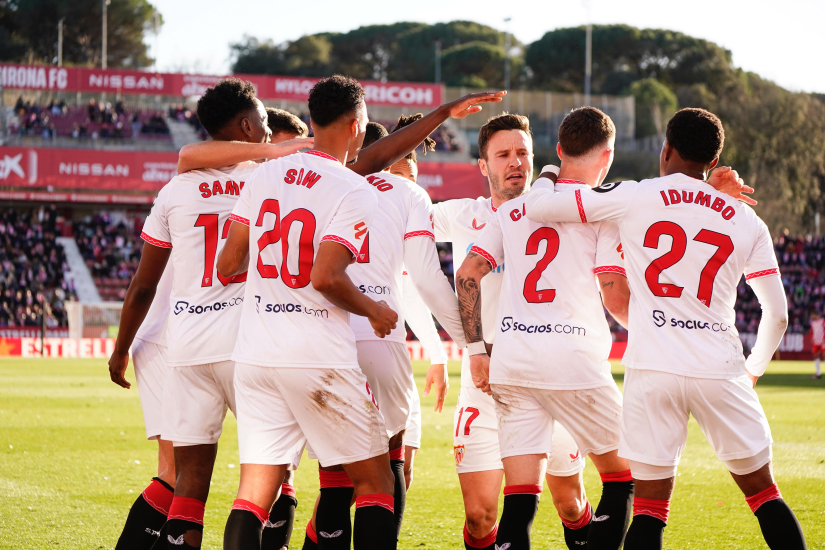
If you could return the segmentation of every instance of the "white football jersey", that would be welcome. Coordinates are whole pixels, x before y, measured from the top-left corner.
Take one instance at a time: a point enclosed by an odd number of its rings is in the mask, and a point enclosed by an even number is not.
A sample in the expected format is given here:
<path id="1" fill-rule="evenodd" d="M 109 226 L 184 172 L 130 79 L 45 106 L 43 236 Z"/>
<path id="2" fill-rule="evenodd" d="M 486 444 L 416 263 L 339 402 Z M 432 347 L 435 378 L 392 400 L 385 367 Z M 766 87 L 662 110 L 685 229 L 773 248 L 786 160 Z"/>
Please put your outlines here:
<path id="1" fill-rule="evenodd" d="M 822 345 L 825 338 L 825 319 L 819 318 L 821 319 L 813 320 L 811 322 L 811 339 L 813 345 Z"/>
<path id="2" fill-rule="evenodd" d="M 378 202 L 375 194 L 363 177 L 341 165 L 335 158 L 317 151 L 291 155 L 262 164 L 244 191 L 231 216 L 232 220 L 249 226 L 249 268 L 241 322 L 233 359 L 237 362 L 260 366 L 307 368 L 353 368 L 358 366 L 354 335 L 349 323 L 349 313 L 331 303 L 311 285 L 310 276 L 316 254 L 322 241 L 333 241 L 347 247 L 356 258 L 363 246 Z"/>
<path id="3" fill-rule="evenodd" d="M 608 359 L 612 343 L 609 327 L 606 320 L 596 275 L 607 272 L 624 273 L 618 227 L 612 222 L 539 224 L 525 217 L 525 200 L 523 196 L 504 203 L 470 249 L 488 260 L 494 269 L 506 260 L 508 269 L 504 272 L 495 329 L 495 343 L 490 364 L 490 383 L 556 390 L 589 389 L 613 384 Z M 556 191 L 567 193 L 589 188 L 585 183 L 556 185 Z"/>
<path id="4" fill-rule="evenodd" d="M 243 300 L 245 273 L 229 278 L 221 277 L 215 266 L 217 257 L 222 249 L 230 227 L 229 216 L 243 188 L 259 164 L 246 162 L 234 166 L 216 170 L 210 169 L 187 172 L 176 176 L 159 192 L 143 230 L 142 238 L 151 245 L 172 249 L 170 260 L 174 271 L 167 331 L 168 366 L 192 366 L 229 360 L 233 349 Z"/>
<path id="5" fill-rule="evenodd" d="M 408 179 L 386 172 L 366 176 L 377 198 L 378 204 L 369 232 L 365 237 L 358 254 L 356 263 L 349 267 L 347 272 L 354 284 L 371 299 L 385 301 L 399 316 L 397 327 L 382 340 L 406 343 L 406 331 L 401 306 L 402 279 L 404 256 L 404 243 L 406 239 L 420 237 L 434 239 L 431 201 L 425 190 Z M 350 321 L 356 340 L 381 340 L 375 333 L 366 317 L 352 315 Z"/>
<path id="6" fill-rule="evenodd" d="M 433 205 L 436 242 L 452 242 L 452 249 L 454 273 L 458 270 L 474 243 L 488 223 L 492 221 L 496 211 L 490 198 L 479 197 L 478 199 L 453 199 Z M 493 343 L 495 336 L 495 324 L 504 270 L 503 263 L 482 279 L 481 285 L 483 334 L 486 343 Z M 474 388 L 469 367 L 469 361 L 464 360 L 462 364 L 461 385 Z"/>
<path id="7" fill-rule="evenodd" d="M 593 190 L 578 190 L 573 194 L 551 192 L 548 180 L 540 180 L 526 200 L 527 215 L 536 220 L 591 221 L 611 219 L 618 223 L 625 257 L 625 266 L 631 290 L 628 346 L 623 362 L 627 367 L 660 371 L 698 378 L 730 379 L 745 375 L 745 360 L 735 321 L 736 288 L 744 273 L 747 280 L 758 277 L 779 275 L 778 266 L 768 228 L 749 206 L 717 191 L 708 184 L 681 173 L 643 181 L 606 184 Z"/>
<path id="8" fill-rule="evenodd" d="M 170 303 L 172 289 L 174 266 L 169 262 L 166 267 L 162 276 L 158 283 L 153 301 L 145 317 L 143 322 L 136 333 L 135 337 L 148 342 L 163 346 L 167 346 L 167 342 L 166 333 L 169 314 L 171 310 Z"/>

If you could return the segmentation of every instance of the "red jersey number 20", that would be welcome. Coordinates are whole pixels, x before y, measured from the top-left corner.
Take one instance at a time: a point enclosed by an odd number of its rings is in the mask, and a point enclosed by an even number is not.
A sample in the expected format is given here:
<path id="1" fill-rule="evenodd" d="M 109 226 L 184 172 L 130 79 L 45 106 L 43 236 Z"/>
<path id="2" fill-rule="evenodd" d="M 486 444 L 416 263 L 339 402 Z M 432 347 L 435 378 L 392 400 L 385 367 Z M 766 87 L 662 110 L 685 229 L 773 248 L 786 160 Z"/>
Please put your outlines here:
<path id="1" fill-rule="evenodd" d="M 310 277 L 314 259 L 314 236 L 316 228 L 316 221 L 314 215 L 308 210 L 301 208 L 292 211 L 282 218 L 278 200 L 268 199 L 262 203 L 255 225 L 262 228 L 267 213 L 275 216 L 273 228 L 265 231 L 257 241 L 258 248 L 257 269 L 262 278 L 281 278 L 288 287 L 295 289 L 306 287 L 310 282 Z M 298 251 L 298 269 L 296 274 L 290 273 L 287 260 L 290 250 L 288 237 L 293 226 L 296 222 L 300 224 L 300 233 Z M 270 245 L 281 241 L 283 260 L 279 270 L 278 266 L 264 263 L 262 253 Z"/>

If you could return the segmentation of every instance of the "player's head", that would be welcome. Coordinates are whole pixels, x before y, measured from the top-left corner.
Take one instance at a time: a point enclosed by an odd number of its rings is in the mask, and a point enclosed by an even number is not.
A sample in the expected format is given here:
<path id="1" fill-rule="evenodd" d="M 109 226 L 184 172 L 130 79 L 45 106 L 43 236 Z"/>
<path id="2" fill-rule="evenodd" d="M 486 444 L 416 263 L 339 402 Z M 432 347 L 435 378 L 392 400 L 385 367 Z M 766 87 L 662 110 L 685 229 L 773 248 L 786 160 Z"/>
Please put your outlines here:
<path id="1" fill-rule="evenodd" d="M 321 80 L 315 84 L 309 94 L 308 105 L 312 126 L 316 141 L 327 139 L 346 143 L 348 148 L 347 161 L 355 159 L 363 144 L 368 118 L 365 102 L 365 91 L 355 79 L 339 75 L 335 75 Z"/>
<path id="2" fill-rule="evenodd" d="M 719 117 L 703 109 L 693 108 L 685 108 L 676 113 L 668 123 L 666 131 L 666 138 L 660 156 L 660 175 L 664 176 L 672 173 L 689 171 L 694 172 L 701 171 L 703 174 L 717 165 L 724 143 L 724 129 Z"/>
<path id="3" fill-rule="evenodd" d="M 591 172 L 595 180 L 593 184 L 597 186 L 604 180 L 613 162 L 615 145 L 616 130 L 613 121 L 601 110 L 591 107 L 582 107 L 573 110 L 566 115 L 559 128 L 557 150 L 562 166 L 571 166 Z"/>
<path id="4" fill-rule="evenodd" d="M 526 116 L 505 113 L 490 118 L 479 132 L 478 142 L 480 158 L 478 162 L 483 175 L 488 178 L 492 194 L 503 200 L 510 200 L 523 194 L 532 177 L 533 149 L 529 120 Z"/>
<path id="5" fill-rule="evenodd" d="M 228 78 L 222 80 L 212 87 L 208 88 L 197 104 L 197 115 L 200 122 L 214 140 L 227 141 L 242 141 L 260 143 L 268 142 L 270 138 L 270 131 L 267 124 L 267 115 L 264 105 L 256 98 L 254 86 L 249 82 L 234 78 Z"/>
<path id="6" fill-rule="evenodd" d="M 363 143 L 362 148 L 368 147 L 380 139 L 385 137 L 390 134 L 383 125 L 377 122 L 370 121 L 367 126 Z"/>
<path id="7" fill-rule="evenodd" d="M 297 138 L 303 138 L 308 136 L 308 129 L 305 123 L 299 118 L 290 112 L 280 109 L 270 107 L 266 108 L 267 118 L 267 124 L 272 134 L 271 143 L 279 143 Z"/>
<path id="8" fill-rule="evenodd" d="M 414 150 L 388 168 L 391 173 L 405 178 L 416 183 L 418 173 L 417 154 Z M 418 113 L 410 116 L 401 115 L 398 120 L 396 126 L 392 129 L 395 132 L 424 117 L 422 113 Z M 428 136 L 422 143 L 424 154 L 428 151 L 435 151 L 435 141 Z"/>
<path id="9" fill-rule="evenodd" d="M 811 320 L 817 320 L 821 318 L 821 316 L 817 310 L 812 310 L 810 316 Z"/>

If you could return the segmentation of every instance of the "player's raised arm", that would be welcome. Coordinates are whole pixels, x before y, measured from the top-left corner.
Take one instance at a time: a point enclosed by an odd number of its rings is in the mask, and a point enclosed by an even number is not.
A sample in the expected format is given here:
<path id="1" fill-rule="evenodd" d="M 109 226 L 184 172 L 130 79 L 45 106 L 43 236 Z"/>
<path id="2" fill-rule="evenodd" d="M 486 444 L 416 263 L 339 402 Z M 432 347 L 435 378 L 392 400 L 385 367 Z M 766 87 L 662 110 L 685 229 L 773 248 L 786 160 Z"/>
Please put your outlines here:
<path id="1" fill-rule="evenodd" d="M 746 360 L 746 369 L 754 384 L 759 377 L 763 375 L 773 355 L 781 342 L 788 325 L 788 312 L 785 291 L 781 279 L 778 275 L 756 278 L 750 282 L 751 287 L 758 300 L 762 310 L 762 314 L 757 333 L 757 338 L 751 353 Z"/>
<path id="2" fill-rule="evenodd" d="M 237 141 L 209 141 L 185 145 L 179 152 L 178 173 L 203 168 L 220 168 L 248 161 L 263 161 L 289 155 L 306 148 L 312 148 L 314 144 L 314 138 L 297 138 L 279 143 L 256 143 Z"/>
<path id="3" fill-rule="evenodd" d="M 411 152 L 417 147 L 439 126 L 449 118 L 463 118 L 482 109 L 481 104 L 500 102 L 506 93 L 502 91 L 470 94 L 449 103 L 442 105 L 416 122 L 383 138 L 372 145 L 360 151 L 355 162 L 347 166 L 355 172 L 364 176 L 382 171 Z"/>

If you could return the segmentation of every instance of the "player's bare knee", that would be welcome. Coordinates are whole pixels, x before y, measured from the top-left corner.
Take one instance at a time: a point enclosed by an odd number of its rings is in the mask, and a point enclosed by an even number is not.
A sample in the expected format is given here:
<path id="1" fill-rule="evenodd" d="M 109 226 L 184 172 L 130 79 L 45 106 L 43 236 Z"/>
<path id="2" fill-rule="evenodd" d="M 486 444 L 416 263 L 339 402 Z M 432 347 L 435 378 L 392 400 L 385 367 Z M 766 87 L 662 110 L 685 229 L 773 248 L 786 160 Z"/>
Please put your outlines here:
<path id="1" fill-rule="evenodd" d="M 576 521 L 584 514 L 586 505 L 586 500 L 577 497 L 572 498 L 565 498 L 558 500 L 554 498 L 553 503 L 560 516 L 569 521 Z"/>
<path id="2" fill-rule="evenodd" d="M 728 467 L 734 480 L 742 491 L 746 497 L 754 495 L 774 485 L 775 481 L 772 474 L 771 463 L 770 461 L 752 472 L 740 474 L 735 473 L 730 463 L 735 461 L 728 461 Z"/>
<path id="3" fill-rule="evenodd" d="M 465 506 L 465 513 L 467 528 L 471 535 L 476 538 L 483 538 L 492 530 L 496 522 L 497 508 L 497 501 L 491 506 L 479 505 Z"/>

